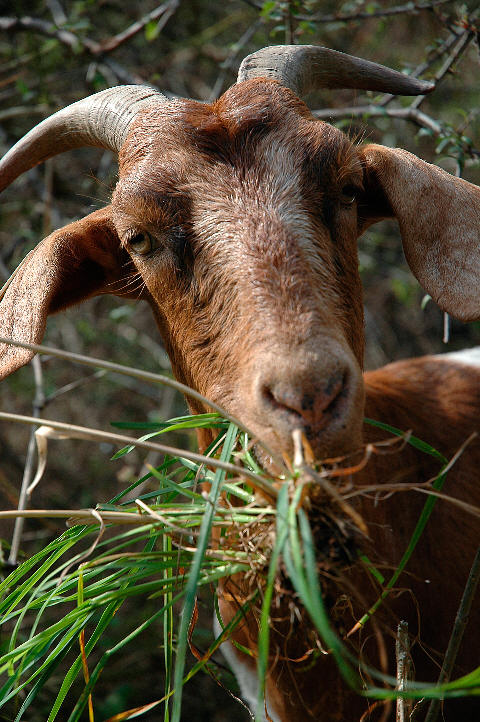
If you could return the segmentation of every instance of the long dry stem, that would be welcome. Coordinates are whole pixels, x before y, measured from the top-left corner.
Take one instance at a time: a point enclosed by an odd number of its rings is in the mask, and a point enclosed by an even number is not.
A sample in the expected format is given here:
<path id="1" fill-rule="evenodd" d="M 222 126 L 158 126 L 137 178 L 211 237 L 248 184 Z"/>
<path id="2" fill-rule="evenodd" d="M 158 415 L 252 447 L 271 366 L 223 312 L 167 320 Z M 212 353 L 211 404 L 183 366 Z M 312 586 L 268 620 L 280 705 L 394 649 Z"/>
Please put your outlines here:
<path id="1" fill-rule="evenodd" d="M 397 676 L 397 686 L 400 691 L 405 691 L 408 686 L 411 673 L 410 646 L 408 634 L 408 623 L 404 621 L 400 621 L 398 625 L 395 650 L 396 650 Z M 412 707 L 411 700 L 403 697 L 398 697 L 396 705 L 396 722 L 409 722 Z"/>
<path id="2" fill-rule="evenodd" d="M 252 438 L 256 438 L 254 434 L 243 423 L 220 406 L 193 389 L 169 377 L 108 361 L 42 345 L 18 341 L 0 336 L 0 344 L 3 343 L 31 350 L 35 352 L 49 355 L 83 365 L 102 369 L 152 383 L 158 383 L 176 389 L 186 396 L 194 399 L 209 407 L 233 423 Z M 260 440 L 256 439 L 256 443 L 262 446 L 280 470 L 285 470 L 284 460 Z"/>
<path id="3" fill-rule="evenodd" d="M 18 505 L 18 510 L 26 509 L 30 493 L 29 491 L 33 475 L 35 454 L 35 428 L 32 428 L 29 439 Z M 43 383 L 40 359 L 36 356 L 32 361 L 32 367 L 34 375 L 35 387 L 35 395 L 33 403 L 33 417 L 38 419 L 45 404 L 45 399 L 43 391 Z M 18 516 L 15 522 L 8 562 L 11 567 L 16 566 L 24 525 L 24 517 Z"/>
<path id="4" fill-rule="evenodd" d="M 107 441 L 120 445 L 130 445 L 140 448 L 156 451 L 173 456 L 188 459 L 197 463 L 216 468 L 220 468 L 237 476 L 243 476 L 248 478 L 253 487 L 258 489 L 271 498 L 277 497 L 277 492 L 273 484 L 264 479 L 257 474 L 239 466 L 190 451 L 148 441 L 142 441 L 128 436 L 61 422 L 4 412 L 0 412 L 0 420 L 10 421 L 38 426 L 43 425 L 59 431 L 67 435 L 71 438 L 77 438 L 96 442 Z"/>

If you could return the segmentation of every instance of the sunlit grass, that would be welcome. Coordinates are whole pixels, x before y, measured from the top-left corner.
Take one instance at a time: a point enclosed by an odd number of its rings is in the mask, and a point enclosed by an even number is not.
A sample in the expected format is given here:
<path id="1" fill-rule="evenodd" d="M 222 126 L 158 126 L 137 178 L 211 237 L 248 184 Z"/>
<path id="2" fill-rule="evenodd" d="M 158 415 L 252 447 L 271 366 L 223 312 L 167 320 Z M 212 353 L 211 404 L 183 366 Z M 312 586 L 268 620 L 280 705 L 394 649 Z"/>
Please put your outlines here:
<path id="1" fill-rule="evenodd" d="M 183 685 L 203 668 L 216 677 L 212 656 L 246 614 L 252 613 L 259 624 L 257 661 L 259 680 L 258 719 L 263 715 L 263 692 L 268 665 L 273 656 L 270 621 L 272 605 L 281 605 L 285 592 L 314 640 L 314 655 L 327 654 L 334 658 L 341 676 L 359 693 L 379 700 L 400 697 L 434 699 L 480 693 L 480 668 L 460 678 L 440 685 L 409 681 L 407 692 L 398 692 L 396 679 L 366 665 L 349 639 L 359 628 L 369 624 L 396 585 L 428 523 L 435 503 L 445 503 L 441 490 L 446 476 L 463 449 L 450 461 L 425 442 L 403 431 L 370 419 L 365 421 L 382 429 L 391 439 L 366 447 L 364 458 L 352 466 L 334 459 L 314 468 L 306 463 L 300 450 L 282 469 L 281 476 L 271 477 L 257 463 L 248 431 L 215 412 L 151 423 L 115 422 L 117 429 L 145 432 L 141 439 L 43 420 L 43 439 L 57 439 L 66 434 L 97 442 L 103 438 L 120 446 L 113 459 L 123 457 L 136 447 L 163 452 L 163 460 L 113 498 L 91 510 L 36 510 L 0 512 L 1 517 L 23 516 L 67 519 L 70 529 L 25 561 L 0 583 L 0 623 L 9 642 L 0 655 L 0 709 L 15 710 L 15 722 L 28 719 L 28 710 L 48 683 L 61 677 L 47 720 L 97 720 L 95 687 L 103 671 L 130 646 L 141 645 L 141 635 L 154 629 L 163 633 L 165 684 L 162 696 L 141 706 L 115 714 L 110 722 L 138 718 L 157 707 L 165 722 L 180 722 Z M 357 544 L 366 527 L 351 501 L 371 488 L 364 485 L 339 493 L 338 479 L 355 474 L 366 465 L 373 454 L 406 444 L 436 459 L 441 466 L 436 478 L 422 484 L 400 486 L 429 495 L 399 564 L 386 578 Z M 377 582 L 378 598 L 363 614 L 348 634 L 339 634 L 324 599 L 329 582 L 322 569 L 322 542 L 315 536 L 322 527 L 333 533 L 345 558 L 338 568 L 340 585 L 342 566 L 356 562 Z M 236 574 L 249 579 L 248 590 L 231 621 L 188 670 L 187 653 L 193 642 L 198 593 L 225 583 Z M 213 442 L 203 454 L 176 449 L 158 441 L 166 431 L 183 431 L 198 428 L 211 428 Z M 127 601 L 138 601 L 137 607 L 147 610 L 131 624 Z M 10 420 L 38 424 L 39 420 L 9 414 Z M 399 491 L 399 483 L 382 483 L 382 491 Z M 112 622 L 122 620 L 123 635 L 114 634 Z M 462 502 L 449 499 L 472 514 L 479 511 Z M 116 372 L 132 374 L 135 370 L 114 367 Z M 155 612 L 141 600 L 155 600 Z"/>

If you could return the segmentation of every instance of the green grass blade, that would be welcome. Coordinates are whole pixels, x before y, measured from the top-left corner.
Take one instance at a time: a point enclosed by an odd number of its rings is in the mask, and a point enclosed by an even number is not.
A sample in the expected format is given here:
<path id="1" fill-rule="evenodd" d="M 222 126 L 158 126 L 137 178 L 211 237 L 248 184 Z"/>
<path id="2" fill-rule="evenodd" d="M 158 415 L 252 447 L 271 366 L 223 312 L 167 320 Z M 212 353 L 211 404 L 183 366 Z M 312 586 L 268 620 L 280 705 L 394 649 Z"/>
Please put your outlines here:
<path id="1" fill-rule="evenodd" d="M 440 461 L 443 464 L 447 464 L 448 460 L 439 452 L 429 444 L 418 438 L 412 435 L 410 435 L 406 440 L 408 444 L 424 453 L 433 457 Z M 399 437 L 405 437 L 406 432 L 383 422 L 368 418 L 364 418 L 364 422 L 371 426 L 379 428 Z"/>
<path id="2" fill-rule="evenodd" d="M 276 537 L 270 560 L 260 619 L 258 643 L 258 650 L 257 671 L 259 684 L 256 717 L 263 720 L 263 714 L 266 676 L 268 665 L 269 643 L 269 633 L 270 629 L 269 620 L 271 604 L 280 555 L 282 554 L 288 535 L 288 486 L 285 482 L 280 489 L 277 501 Z"/>
<path id="3" fill-rule="evenodd" d="M 435 505 L 437 498 L 433 496 L 429 496 L 423 507 L 422 511 L 418 520 L 407 547 L 395 571 L 387 583 L 379 598 L 376 601 L 357 623 L 354 627 L 361 627 L 365 625 L 370 618 L 377 610 L 388 596 L 401 574 L 403 572 L 421 537 Z M 447 473 L 440 473 L 432 485 L 434 489 L 441 490 L 446 479 Z"/>
<path id="4" fill-rule="evenodd" d="M 219 497 L 221 484 L 225 478 L 225 471 L 217 469 L 211 488 L 197 543 L 196 550 L 188 578 L 185 593 L 185 602 L 179 628 L 175 666 L 174 681 L 175 693 L 172 710 L 172 722 L 180 722 L 182 693 L 181 688 L 184 673 L 185 661 L 188 639 L 188 631 L 196 597 L 196 592 L 202 564 L 210 538 L 214 513 Z M 224 461 L 229 460 L 236 441 L 237 427 L 231 423 L 226 433 L 220 459 Z"/>

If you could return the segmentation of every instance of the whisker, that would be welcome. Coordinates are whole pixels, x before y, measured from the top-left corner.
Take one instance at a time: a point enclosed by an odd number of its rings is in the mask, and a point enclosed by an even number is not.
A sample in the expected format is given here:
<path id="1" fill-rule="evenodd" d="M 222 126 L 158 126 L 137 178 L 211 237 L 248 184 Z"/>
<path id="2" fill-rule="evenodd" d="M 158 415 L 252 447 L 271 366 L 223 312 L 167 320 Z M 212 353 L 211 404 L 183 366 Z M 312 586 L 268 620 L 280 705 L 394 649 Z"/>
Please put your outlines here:
<path id="1" fill-rule="evenodd" d="M 138 290 L 142 291 L 145 286 L 145 283 L 140 273 L 138 272 L 130 275 L 125 278 L 114 281 L 108 284 L 114 294 L 121 294 L 123 290 L 124 292 L 134 293 Z"/>

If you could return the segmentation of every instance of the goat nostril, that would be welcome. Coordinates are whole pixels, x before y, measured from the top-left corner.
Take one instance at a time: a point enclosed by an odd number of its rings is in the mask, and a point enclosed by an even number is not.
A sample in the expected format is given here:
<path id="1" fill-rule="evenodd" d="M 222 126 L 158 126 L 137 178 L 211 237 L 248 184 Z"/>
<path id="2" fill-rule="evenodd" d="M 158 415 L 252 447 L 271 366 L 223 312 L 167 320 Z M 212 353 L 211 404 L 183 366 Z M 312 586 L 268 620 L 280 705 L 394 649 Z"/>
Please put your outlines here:
<path id="1" fill-rule="evenodd" d="M 313 410 L 315 402 L 315 398 L 314 395 L 310 393 L 305 393 L 302 399 L 301 406 L 302 411 L 306 412 L 311 411 Z"/>
<path id="2" fill-rule="evenodd" d="M 342 371 L 332 375 L 326 383 L 313 383 L 309 380 L 301 382 L 290 383 L 279 379 L 272 383 L 262 385 L 261 392 L 264 404 L 270 411 L 289 415 L 290 425 L 301 426 L 306 429 L 312 429 L 324 426 L 335 413 L 337 406 L 346 394 L 347 388 L 347 372 Z M 309 390 L 304 390 L 306 385 Z"/>
<path id="3" fill-rule="evenodd" d="M 295 393 L 290 390 L 279 385 L 272 385 L 272 387 L 266 386 L 262 387 L 262 396 L 268 408 L 269 408 L 274 412 L 280 411 L 287 412 L 298 419 L 297 423 L 302 424 L 302 402 L 298 403 L 295 397 Z"/>
<path id="4" fill-rule="evenodd" d="M 325 397 L 326 406 L 322 409 L 323 413 L 333 412 L 340 399 L 347 395 L 348 391 L 348 372 L 346 371 L 331 377 L 325 389 Z"/>

